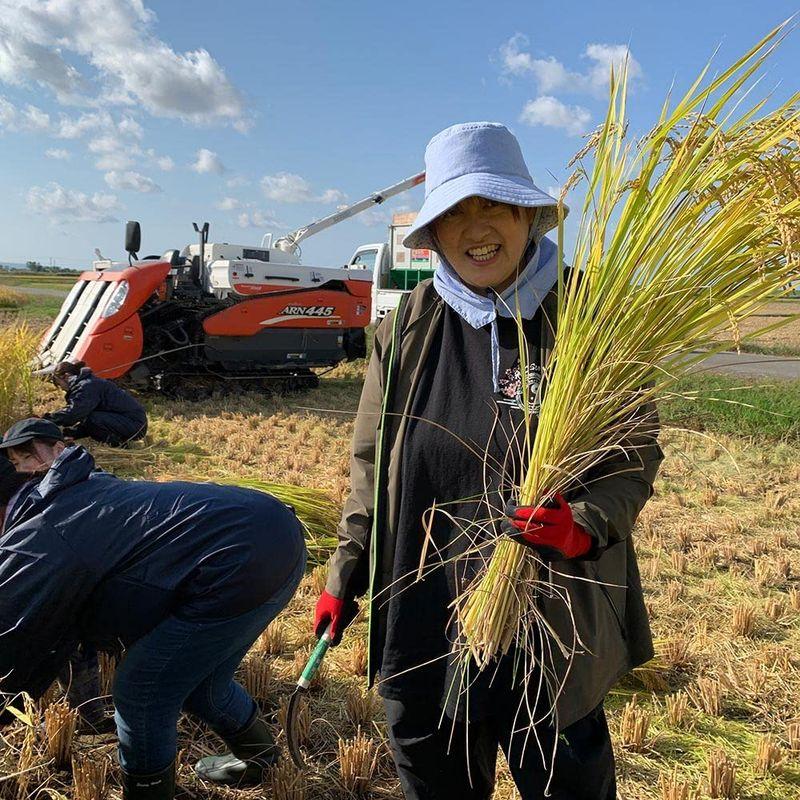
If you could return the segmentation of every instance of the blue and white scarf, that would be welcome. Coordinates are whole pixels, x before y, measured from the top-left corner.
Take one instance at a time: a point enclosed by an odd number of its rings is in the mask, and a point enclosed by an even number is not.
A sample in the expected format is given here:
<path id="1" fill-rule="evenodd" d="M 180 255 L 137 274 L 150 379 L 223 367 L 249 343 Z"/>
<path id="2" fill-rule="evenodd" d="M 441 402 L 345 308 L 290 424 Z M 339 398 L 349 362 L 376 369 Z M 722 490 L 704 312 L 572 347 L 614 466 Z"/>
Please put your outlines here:
<path id="1" fill-rule="evenodd" d="M 477 294 L 463 283 L 451 265 L 442 257 L 433 278 L 433 285 L 440 297 L 468 323 L 475 329 L 491 324 L 491 352 L 493 387 L 495 392 L 499 392 L 500 347 L 496 320 L 498 316 L 506 318 L 517 318 L 517 311 L 524 320 L 532 319 L 547 294 L 558 281 L 558 259 L 557 246 L 544 236 L 536 245 L 529 261 L 516 280 L 499 295 L 490 290 L 486 295 Z"/>

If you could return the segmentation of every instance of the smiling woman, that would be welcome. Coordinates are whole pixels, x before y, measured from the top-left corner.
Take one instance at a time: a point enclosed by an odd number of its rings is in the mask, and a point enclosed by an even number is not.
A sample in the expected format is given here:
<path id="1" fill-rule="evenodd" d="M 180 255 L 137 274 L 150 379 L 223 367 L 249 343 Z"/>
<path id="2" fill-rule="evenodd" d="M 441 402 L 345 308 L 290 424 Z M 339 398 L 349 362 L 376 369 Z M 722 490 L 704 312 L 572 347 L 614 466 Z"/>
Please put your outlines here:
<path id="1" fill-rule="evenodd" d="M 614 759 L 603 709 L 604 692 L 622 670 L 648 660 L 653 650 L 641 591 L 624 569 L 635 558 L 624 543 L 610 553 L 570 492 L 543 507 L 512 508 L 536 427 L 542 375 L 550 358 L 557 315 L 558 247 L 544 235 L 558 225 L 557 201 L 535 187 L 514 135 L 498 123 L 467 123 L 446 129 L 431 140 L 426 151 L 426 199 L 403 245 L 436 250 L 442 259 L 431 281 L 420 282 L 403 305 L 379 326 L 355 425 L 350 495 L 341 521 L 339 545 L 331 561 L 327 586 L 318 603 L 315 626 L 319 636 L 330 621 L 335 642 L 353 615 L 355 596 L 370 592 L 370 674 L 384 700 L 390 745 L 406 798 L 487 800 L 492 795 L 498 746 L 503 749 L 521 800 L 537 800 L 547 792 L 574 800 L 611 800 L 615 795 Z M 467 651 L 459 621 L 461 600 L 501 543 L 512 544 L 511 536 L 542 563 L 556 562 L 551 573 L 543 569 L 542 586 L 562 580 L 542 602 L 542 618 L 521 620 L 540 653 L 553 645 L 544 629 L 574 630 L 569 613 L 593 623 L 581 636 L 581 649 L 598 654 L 561 674 L 557 722 L 549 714 L 551 666 L 531 663 L 525 648 L 505 648 L 488 670 Z M 644 468 L 619 479 L 612 496 L 597 501 L 625 538 L 649 494 L 661 454 L 653 440 L 641 449 Z M 597 586 L 595 558 L 616 589 L 612 603 Z"/>
<path id="2" fill-rule="evenodd" d="M 456 271 L 464 283 L 477 292 L 484 293 L 488 287 L 500 293 L 514 281 L 525 249 L 529 243 L 531 227 L 535 212 L 534 208 L 522 208 L 481 197 L 474 196 L 465 199 L 441 215 L 433 224 L 436 239 L 444 257 Z"/>

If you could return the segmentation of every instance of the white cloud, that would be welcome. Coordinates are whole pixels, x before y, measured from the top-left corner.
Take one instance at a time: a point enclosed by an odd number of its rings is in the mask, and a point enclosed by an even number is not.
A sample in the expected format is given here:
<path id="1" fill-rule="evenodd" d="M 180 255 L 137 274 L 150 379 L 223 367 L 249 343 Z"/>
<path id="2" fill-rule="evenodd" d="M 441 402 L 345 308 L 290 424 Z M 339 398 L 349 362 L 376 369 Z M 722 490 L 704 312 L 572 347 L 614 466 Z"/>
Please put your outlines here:
<path id="1" fill-rule="evenodd" d="M 367 227 L 373 227 L 388 226 L 390 219 L 388 211 L 380 208 L 371 208 L 360 213 L 357 218 L 361 223 Z"/>
<path id="2" fill-rule="evenodd" d="M 216 208 L 223 211 L 228 211 L 235 210 L 241 207 L 241 202 L 235 198 L 229 197 L 224 197 L 214 205 Z"/>
<path id="3" fill-rule="evenodd" d="M 560 91 L 576 93 L 604 94 L 608 86 L 612 66 L 618 76 L 627 60 L 629 78 L 632 83 L 643 76 L 642 67 L 625 44 L 589 43 L 580 57 L 591 62 L 585 71 L 571 71 L 552 55 L 542 58 L 535 58 L 531 53 L 524 50 L 529 44 L 529 38 L 518 32 L 500 47 L 500 61 L 505 75 L 533 77 L 541 94 L 550 94 Z"/>
<path id="4" fill-rule="evenodd" d="M 156 163 L 159 169 L 163 171 L 168 172 L 173 170 L 175 165 L 173 159 L 168 156 L 161 156 L 156 158 Z"/>
<path id="5" fill-rule="evenodd" d="M 93 222 L 98 223 L 119 221 L 112 213 L 120 209 L 116 195 L 96 193 L 90 196 L 82 192 L 66 189 L 55 181 L 43 186 L 30 187 L 26 197 L 26 204 L 29 211 L 46 217 L 53 223 L 72 222 Z"/>
<path id="6" fill-rule="evenodd" d="M 107 130 L 114 127 L 114 123 L 110 114 L 106 111 L 99 112 L 85 112 L 76 117 L 61 116 L 56 134 L 59 138 L 70 139 L 75 139 L 80 138 L 90 132 L 97 130 Z"/>
<path id="7" fill-rule="evenodd" d="M 207 50 L 200 48 L 179 54 L 155 34 L 156 15 L 140 0 L 0 0 L 0 17 L 3 21 L 3 35 L 0 41 L 0 80 L 14 85 L 38 84 L 52 90 L 60 102 L 104 102 L 117 105 L 135 105 L 156 116 L 177 118 L 196 124 L 223 123 L 245 130 L 249 122 L 242 96 Z M 81 72 L 72 62 L 81 59 Z"/>
<path id="8" fill-rule="evenodd" d="M 272 212 L 264 212 L 257 210 L 250 212 L 243 212 L 237 216 L 237 223 L 240 228 L 267 228 L 284 227 L 276 219 Z"/>
<path id="9" fill-rule="evenodd" d="M 616 77 L 620 76 L 626 63 L 629 80 L 632 82 L 642 77 L 642 67 L 634 57 L 627 45 L 594 43 L 588 45 L 583 56 L 593 62 L 587 76 L 590 85 L 596 90 L 604 91 L 609 84 L 612 66 Z"/>
<path id="10" fill-rule="evenodd" d="M 23 131 L 44 132 L 50 127 L 50 118 L 48 114 L 38 107 L 29 104 L 23 109 L 18 108 L 4 97 L 0 96 L 0 128 L 10 131 Z"/>
<path id="11" fill-rule="evenodd" d="M 135 164 L 134 160 L 130 154 L 124 150 L 119 150 L 103 153 L 94 163 L 95 168 L 101 171 L 121 171 L 129 169 Z"/>
<path id="12" fill-rule="evenodd" d="M 264 194 L 269 200 L 288 203 L 311 202 L 318 202 L 328 204 L 336 204 L 346 199 L 347 195 L 337 189 L 327 189 L 319 195 L 315 195 L 309 182 L 299 175 L 286 172 L 280 172 L 273 175 L 264 176 L 261 180 L 261 187 Z"/>
<path id="13" fill-rule="evenodd" d="M 61 148 L 54 148 L 48 149 L 45 152 L 46 157 L 56 160 L 69 160 L 71 156 L 70 152 L 65 149 Z"/>
<path id="14" fill-rule="evenodd" d="M 104 179 L 107 184 L 113 189 L 120 191 L 127 190 L 142 193 L 155 193 L 161 191 L 161 187 L 151 179 L 135 171 L 127 171 L 123 172 L 115 171 L 110 171 L 105 174 Z"/>
<path id="15" fill-rule="evenodd" d="M 220 175 L 226 170 L 217 154 L 209 149 L 201 148 L 196 153 L 196 161 L 191 165 L 191 169 L 200 174 L 211 173 Z"/>
<path id="16" fill-rule="evenodd" d="M 234 176 L 226 181 L 226 186 L 229 188 L 239 188 L 251 185 L 250 184 L 250 181 L 243 176 Z"/>
<path id="17" fill-rule="evenodd" d="M 532 126 L 544 126 L 564 129 L 569 135 L 578 135 L 586 132 L 592 116 L 588 110 L 580 106 L 568 106 L 553 96 L 543 95 L 526 103 L 520 117 L 521 121 Z"/>

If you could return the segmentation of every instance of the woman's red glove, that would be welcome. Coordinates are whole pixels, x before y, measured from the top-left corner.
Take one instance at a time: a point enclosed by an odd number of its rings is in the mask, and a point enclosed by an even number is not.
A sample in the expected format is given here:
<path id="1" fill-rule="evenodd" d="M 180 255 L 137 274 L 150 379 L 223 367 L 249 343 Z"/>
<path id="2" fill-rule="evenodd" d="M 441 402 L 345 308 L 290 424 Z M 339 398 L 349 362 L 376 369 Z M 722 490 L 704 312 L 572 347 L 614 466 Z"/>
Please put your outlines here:
<path id="1" fill-rule="evenodd" d="M 331 623 L 331 646 L 338 645 L 341 640 L 344 629 L 351 623 L 358 613 L 358 604 L 351 598 L 343 599 L 337 598 L 327 592 L 323 591 L 316 605 L 314 624 L 315 635 L 319 638 L 323 635 L 328 624 Z"/>
<path id="2" fill-rule="evenodd" d="M 593 543 L 592 537 L 574 520 L 570 506 L 561 495 L 556 494 L 553 500 L 542 506 L 518 506 L 510 505 L 506 508 L 507 520 L 503 526 L 504 532 L 519 542 L 536 549 L 543 559 L 550 561 L 562 560 L 580 557 L 590 551 Z"/>

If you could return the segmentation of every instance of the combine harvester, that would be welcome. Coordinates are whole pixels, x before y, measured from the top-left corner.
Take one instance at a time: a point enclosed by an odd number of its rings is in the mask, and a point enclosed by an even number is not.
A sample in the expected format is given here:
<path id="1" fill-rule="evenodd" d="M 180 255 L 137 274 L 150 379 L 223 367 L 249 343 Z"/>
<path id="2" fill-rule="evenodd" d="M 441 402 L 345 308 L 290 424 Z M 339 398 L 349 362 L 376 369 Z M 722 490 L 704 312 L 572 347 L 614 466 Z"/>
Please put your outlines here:
<path id="1" fill-rule="evenodd" d="M 140 386 L 152 386 L 169 395 L 200 396 L 221 382 L 248 381 L 289 391 L 316 386 L 318 378 L 313 368 L 331 368 L 342 361 L 364 357 L 366 350 L 365 329 L 372 319 L 373 270 L 354 264 L 342 268 L 302 266 L 299 242 L 425 181 L 422 172 L 272 242 L 272 234 L 265 235 L 260 247 L 208 242 L 209 223 L 194 227 L 199 235 L 199 243 L 137 261 L 141 235 L 138 222 L 128 222 L 126 233 L 127 264 L 95 260 L 92 271 L 82 273 L 41 342 L 37 366 L 44 375 L 62 360 L 82 360 L 100 376 L 114 379 L 127 377 Z"/>

